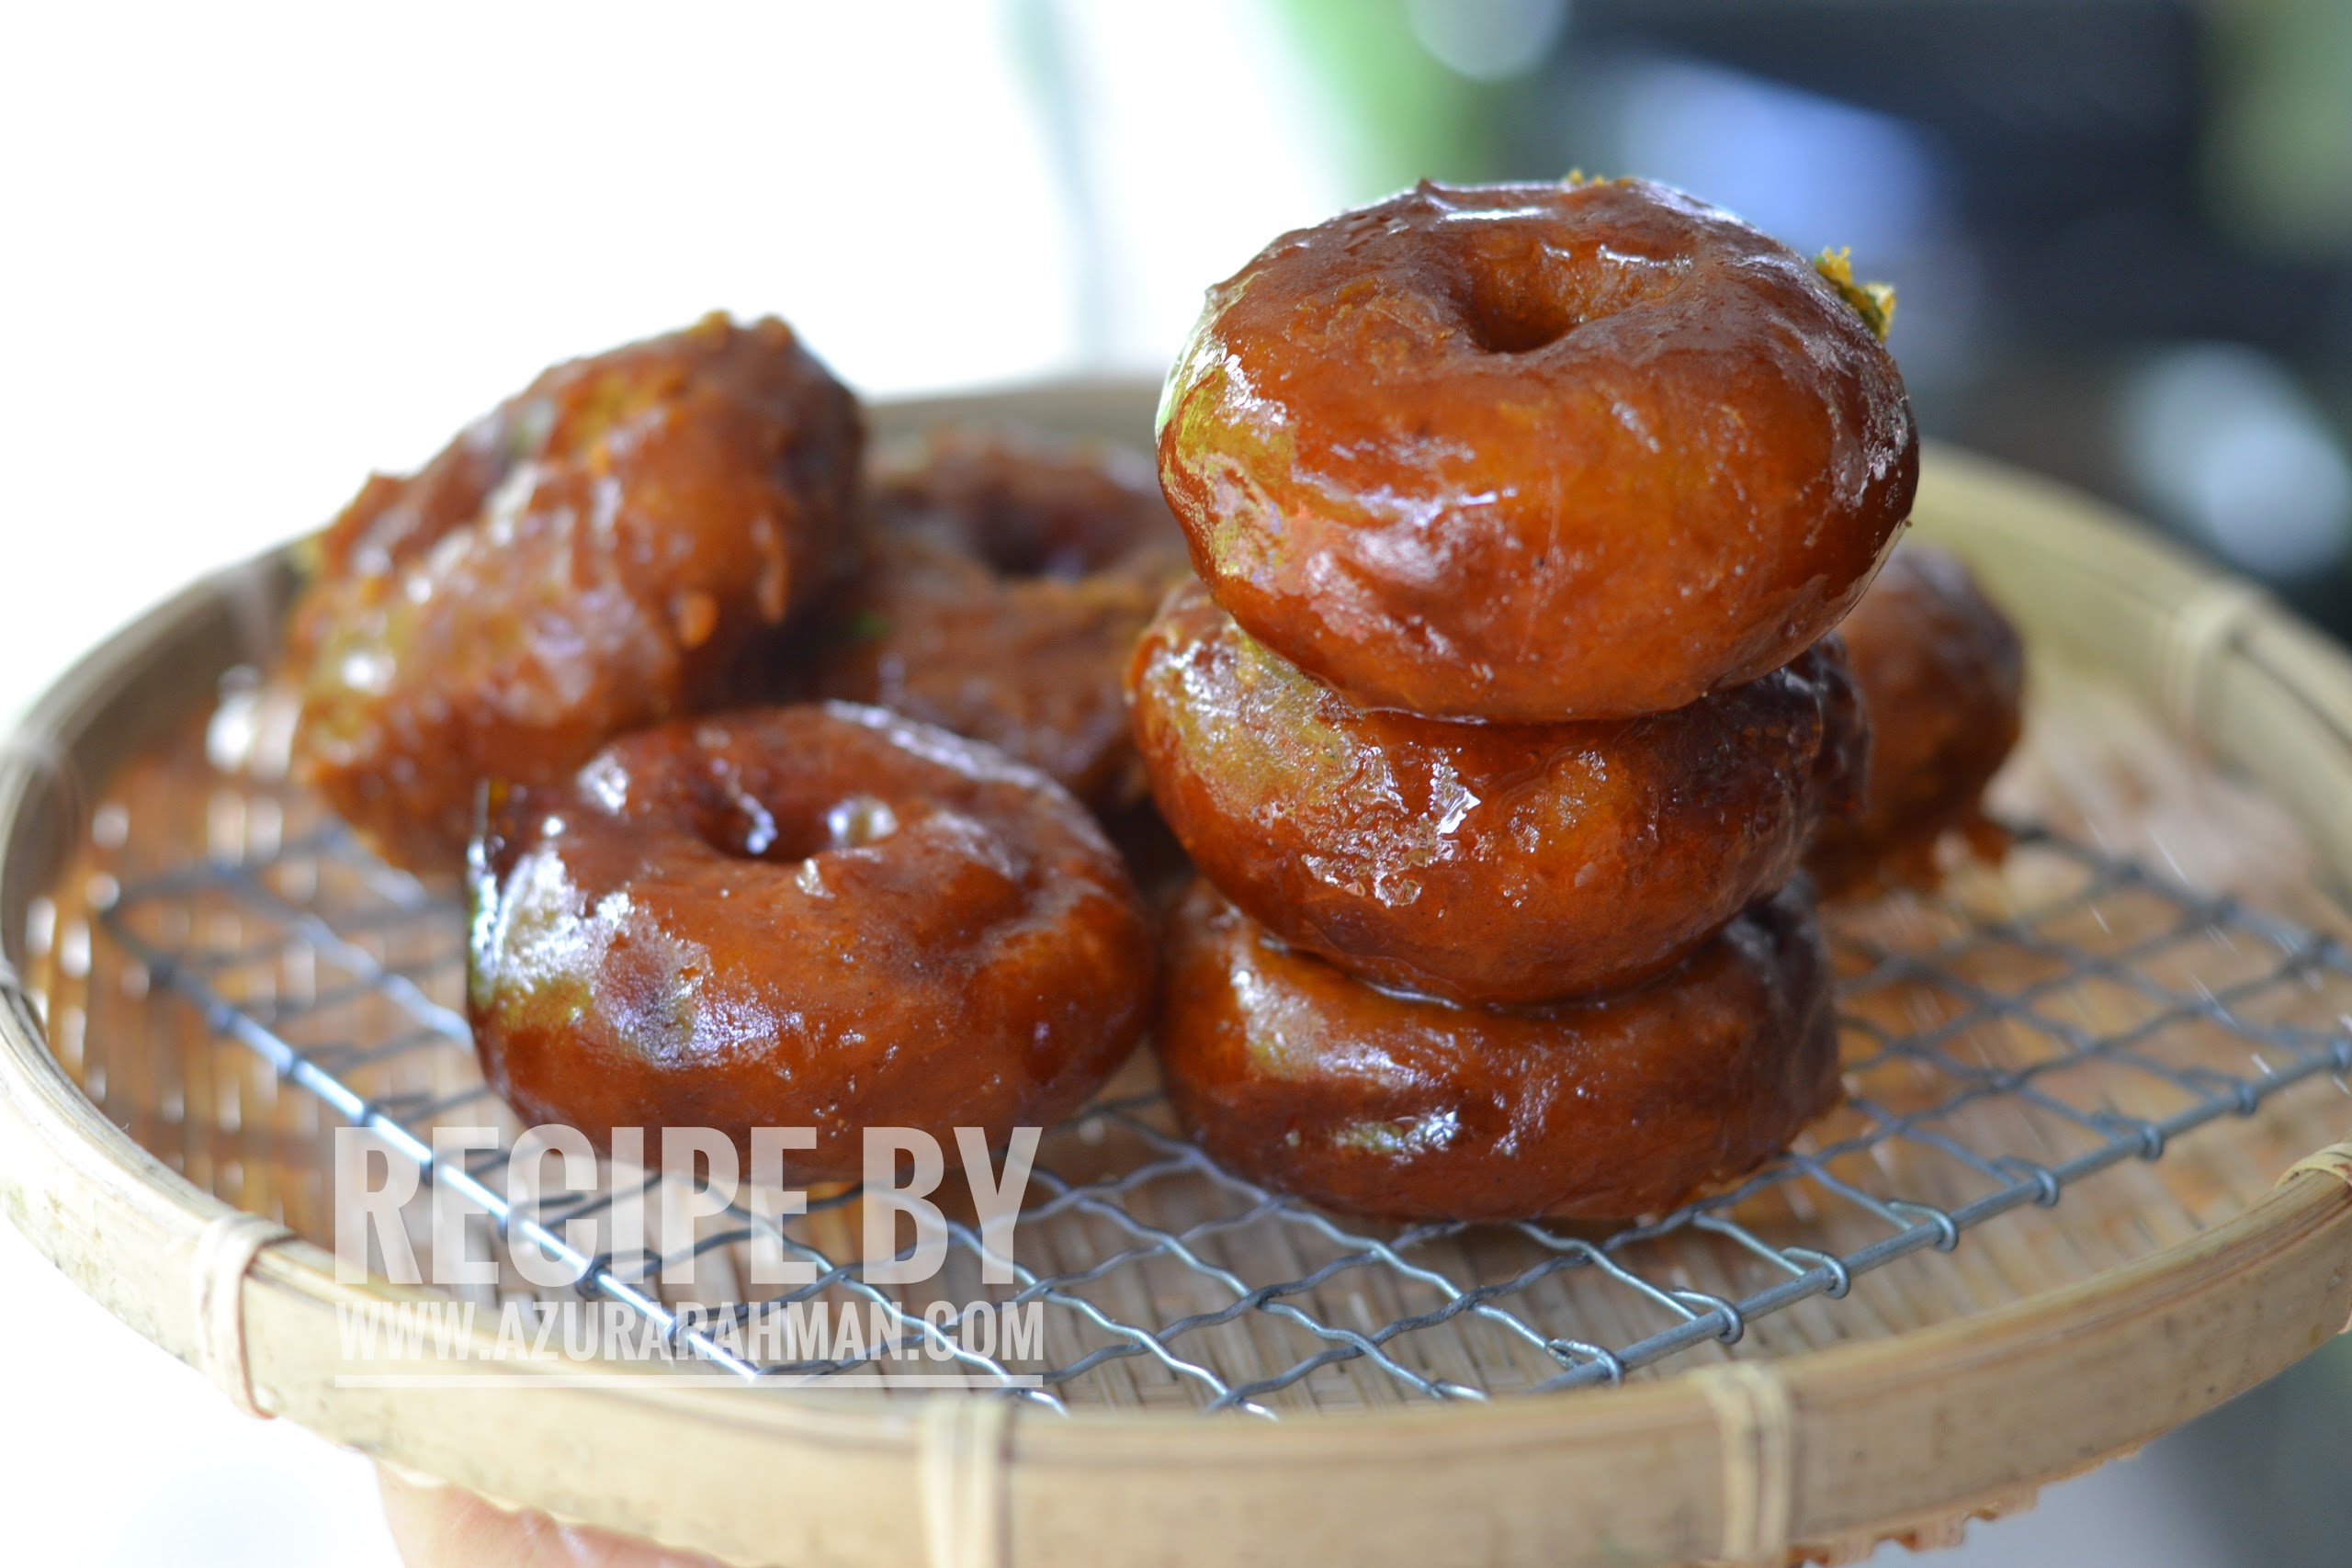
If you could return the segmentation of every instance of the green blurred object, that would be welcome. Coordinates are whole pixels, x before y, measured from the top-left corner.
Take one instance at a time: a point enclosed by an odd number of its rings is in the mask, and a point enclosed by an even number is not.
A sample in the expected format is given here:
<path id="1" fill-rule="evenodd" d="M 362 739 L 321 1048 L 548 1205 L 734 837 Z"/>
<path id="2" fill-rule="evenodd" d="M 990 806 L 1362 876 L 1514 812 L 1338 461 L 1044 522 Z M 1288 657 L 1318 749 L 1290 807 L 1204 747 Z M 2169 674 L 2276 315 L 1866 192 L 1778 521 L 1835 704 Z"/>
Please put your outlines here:
<path id="1" fill-rule="evenodd" d="M 1513 85 L 1476 83 L 1445 67 L 1415 36 L 1405 0 L 1269 0 L 1273 11 L 1292 32 L 1306 67 L 1319 77 L 1335 108 L 1350 120 L 1351 197 L 1368 200 L 1428 177 L 1457 184 L 1500 177 L 1497 125 L 1501 109 L 1518 95 Z"/>
<path id="2" fill-rule="evenodd" d="M 2309 260 L 2352 255 L 2352 6 L 2342 0 L 2238 0 L 2211 7 L 2218 51 L 2213 84 L 2216 108 L 2204 169 L 2210 199 L 2221 219 L 2254 247 Z"/>

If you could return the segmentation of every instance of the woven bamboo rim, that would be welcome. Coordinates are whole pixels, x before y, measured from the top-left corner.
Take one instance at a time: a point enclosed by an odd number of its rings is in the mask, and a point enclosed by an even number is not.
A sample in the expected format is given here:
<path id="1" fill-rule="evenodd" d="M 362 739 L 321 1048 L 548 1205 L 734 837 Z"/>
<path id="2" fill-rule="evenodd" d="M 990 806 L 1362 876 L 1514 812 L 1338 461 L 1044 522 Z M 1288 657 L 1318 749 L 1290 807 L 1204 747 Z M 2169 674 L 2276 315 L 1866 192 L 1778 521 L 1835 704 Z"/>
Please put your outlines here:
<path id="1" fill-rule="evenodd" d="M 382 1284 L 336 1285 L 330 1256 L 199 1192 L 105 1119 L 52 1059 L 16 971 L 23 953 L 0 948 L 0 1194 L 18 1228 L 112 1313 L 246 1402 L 409 1471 L 454 1480 L 494 1498 L 742 1562 L 1125 1565 L 1186 1558 L 1591 1564 L 1855 1555 L 1886 1534 L 1948 1540 L 1957 1518 L 2011 1507 L 2040 1484 L 2132 1448 L 2278 1371 L 2344 1327 L 2352 1306 L 2352 1144 L 2321 1152 L 2239 1216 L 2132 1264 L 2004 1308 L 1890 1337 L 1559 1397 L 1258 1423 L 1086 1412 L 1060 1419 L 989 1401 L 887 1402 L 809 1392 L 785 1398 L 694 1387 L 649 1371 L 639 1387 L 551 1387 L 562 1361 L 482 1360 L 496 1385 L 423 1390 L 337 1387 L 337 1307 L 413 1295 Z M 2301 820 L 2337 877 L 2352 872 L 2352 660 L 2247 587 L 2215 576 L 2083 499 L 1957 452 L 1930 452 L 1916 520 L 1971 560 L 2040 645 L 2064 649 L 2125 682 Z M 0 942 L 16 942 L 28 902 L 55 875 L 76 830 L 76 806 L 59 776 L 103 776 L 160 723 L 201 700 L 276 594 L 284 563 L 270 557 L 187 591 L 94 651 L 41 701 L 0 761 Z M 993 399 L 989 417 L 1127 433 L 1146 394 L 1129 388 L 1064 388 Z M 883 429 L 927 423 L 935 407 L 882 411 Z"/>

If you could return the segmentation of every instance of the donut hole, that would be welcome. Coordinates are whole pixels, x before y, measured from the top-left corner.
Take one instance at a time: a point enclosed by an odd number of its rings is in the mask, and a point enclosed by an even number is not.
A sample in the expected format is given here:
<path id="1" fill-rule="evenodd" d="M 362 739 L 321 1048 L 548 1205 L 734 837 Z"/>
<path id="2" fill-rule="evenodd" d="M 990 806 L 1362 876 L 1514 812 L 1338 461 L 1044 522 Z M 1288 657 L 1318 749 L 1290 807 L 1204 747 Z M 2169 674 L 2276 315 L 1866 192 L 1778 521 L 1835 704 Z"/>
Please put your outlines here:
<path id="1" fill-rule="evenodd" d="M 877 508 L 885 531 L 976 561 L 998 577 L 1015 580 L 1081 578 L 1103 570 L 1125 558 L 1150 535 L 1146 506 L 1157 506 L 1156 498 L 1105 494 L 1102 485 L 1053 484 L 1042 477 L 1023 491 L 1007 488 L 955 495 L 947 501 L 919 495 L 886 496 Z"/>
<path id="2" fill-rule="evenodd" d="M 1500 355 L 1527 354 L 1551 345 L 1584 323 L 1584 316 L 1555 288 L 1543 286 L 1550 280 L 1474 273 L 1462 305 L 1465 327 L 1474 344 L 1484 352 Z"/>
<path id="3" fill-rule="evenodd" d="M 978 509 L 965 523 L 966 546 L 998 576 L 1013 579 L 1075 579 L 1090 575 L 1114 562 L 1136 543 L 1133 522 L 1077 500 L 1059 505 L 1033 498 L 1001 498 L 998 503 Z"/>
<path id="4" fill-rule="evenodd" d="M 1461 258 L 1454 297 L 1466 334 L 1481 351 L 1500 355 L 1522 355 L 1544 349 L 1583 326 L 1659 297 L 1673 288 L 1684 269 L 1679 261 L 1627 254 L 1606 249 L 1566 253 L 1546 249 L 1512 256 L 1472 255 Z"/>

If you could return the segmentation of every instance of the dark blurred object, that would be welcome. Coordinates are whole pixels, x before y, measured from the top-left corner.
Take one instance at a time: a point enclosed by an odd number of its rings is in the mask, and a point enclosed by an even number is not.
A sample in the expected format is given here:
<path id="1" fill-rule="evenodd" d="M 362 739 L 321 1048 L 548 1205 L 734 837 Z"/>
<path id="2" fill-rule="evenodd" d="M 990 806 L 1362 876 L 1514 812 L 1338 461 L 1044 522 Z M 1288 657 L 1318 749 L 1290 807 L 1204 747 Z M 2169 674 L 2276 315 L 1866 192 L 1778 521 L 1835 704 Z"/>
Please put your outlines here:
<path id="1" fill-rule="evenodd" d="M 1850 244 L 1859 273 L 1896 282 L 1902 304 L 1893 340 L 1925 429 L 2110 496 L 2280 591 L 2341 634 L 2352 631 L 2352 6 L 2330 0 L 2213 7 L 2150 0 L 1577 0 L 1547 52 L 1488 95 L 1498 173 L 1527 178 L 1582 168 L 1664 178 L 1740 212 L 1804 251 Z M 1458 11 L 1524 26 L 1532 0 L 1461 0 Z"/>
<path id="2" fill-rule="evenodd" d="M 2343 265 L 2263 256 L 2222 231 L 2208 214 L 2200 152 L 2212 115 L 2217 33 L 2205 10 L 2169 0 L 1589 0 L 1577 7 L 1568 75 L 1608 70 L 1611 52 L 1680 54 L 1903 120 L 1929 140 L 1963 228 L 1980 255 L 2004 327 L 2053 346 L 2127 337 L 2232 338 L 2290 352 L 2307 351 L 2315 321 L 2343 343 L 2352 336 L 2352 274 Z"/>

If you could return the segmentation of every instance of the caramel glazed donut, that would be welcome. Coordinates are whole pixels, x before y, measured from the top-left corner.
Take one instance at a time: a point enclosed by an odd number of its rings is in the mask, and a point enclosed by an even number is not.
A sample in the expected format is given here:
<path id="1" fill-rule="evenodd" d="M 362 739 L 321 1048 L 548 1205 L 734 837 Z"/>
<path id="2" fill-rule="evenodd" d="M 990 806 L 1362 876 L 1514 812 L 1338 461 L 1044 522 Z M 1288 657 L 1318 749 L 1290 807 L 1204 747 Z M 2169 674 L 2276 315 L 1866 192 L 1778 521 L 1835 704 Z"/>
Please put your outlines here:
<path id="1" fill-rule="evenodd" d="M 1872 738 L 1860 813 L 1823 825 L 1806 861 L 1825 897 L 1861 896 L 1889 886 L 1932 886 L 1937 879 L 1936 850 L 1955 830 L 1971 848 L 1996 859 L 2007 835 L 1983 814 L 1981 796 L 2020 736 L 2024 663 L 2018 633 L 1956 558 L 1912 540 L 1899 547 L 1840 630 L 1871 718 Z"/>
<path id="2" fill-rule="evenodd" d="M 1623 1218 L 1664 1211 L 1773 1156 L 1839 1095 L 1829 967 L 1803 879 L 1734 920 L 1672 971 L 1645 987 L 1583 1002 L 1513 1010 L 1468 1009 L 1381 992 L 1273 940 L 1200 881 L 1170 919 L 1156 1037 L 1170 1100 L 1210 1155 L 1233 1172 L 1337 1210 L 1391 1219 Z"/>
<path id="3" fill-rule="evenodd" d="M 978 1126 L 1000 1147 L 1016 1125 L 1049 1124 L 1078 1108 L 1135 1045 L 1148 1011 L 1156 958 L 1139 898 L 1102 832 L 1066 791 L 989 748 L 876 709 L 830 703 L 680 721 L 616 740 L 565 782 L 505 792 L 473 859 L 469 1006 L 487 1080 L 526 1122 L 566 1122 L 606 1147 L 615 1126 L 707 1126 L 723 1130 L 745 1152 L 753 1127 L 814 1127 L 815 1148 L 786 1153 L 787 1179 L 805 1181 L 857 1178 L 864 1127 L 907 1126 L 932 1132 L 954 1163 L 956 1127 Z"/>
<path id="4" fill-rule="evenodd" d="M 831 698 L 876 705 L 992 745 L 1053 777 L 1097 812 L 1112 818 L 1141 802 L 1145 786 L 1130 732 L 1122 685 L 1127 654 L 1168 585 L 1190 575 L 1180 534 L 1146 459 L 1113 449 L 1003 432 L 942 428 L 913 450 L 884 454 L 869 485 L 867 555 L 856 579 L 810 636 L 786 652 L 765 691 L 774 699 Z"/>
<path id="5" fill-rule="evenodd" d="M 1818 820 L 1851 807 L 1868 737 L 1834 636 L 1777 671 L 1670 712 L 1628 720 L 1546 725 L 1471 724 L 1357 707 L 1250 639 L 1193 584 L 1173 593 L 1136 649 L 1130 674 L 1135 728 L 1162 814 L 1203 874 L 1273 934 L 1365 980 L 1474 1003 L 1532 1003 L 1630 986 L 1672 964 L 1796 872 Z"/>
<path id="6" fill-rule="evenodd" d="M 1899 375 L 1851 291 L 1736 218 L 1659 185 L 1627 182 L 1454 188 L 1430 184 L 1278 240 L 1211 295 L 1162 397 L 1159 438 L 1161 480 L 1211 593 L 1253 637 L 1364 705 L 1527 723 L 1667 711 L 1780 669 L 1830 629 L 1858 598 L 1912 506 L 1918 444 Z"/>
<path id="7" fill-rule="evenodd" d="M 741 660 L 842 569 L 851 542 L 864 435 L 854 399 L 777 320 L 740 327 L 716 315 L 685 331 L 549 369 L 408 479 L 373 478 L 315 546 L 315 573 L 294 610 L 288 656 L 304 697 L 296 739 L 297 773 L 389 857 L 420 870 L 458 864 L 472 822 L 478 780 L 553 784 L 616 733 L 712 705 Z"/>

